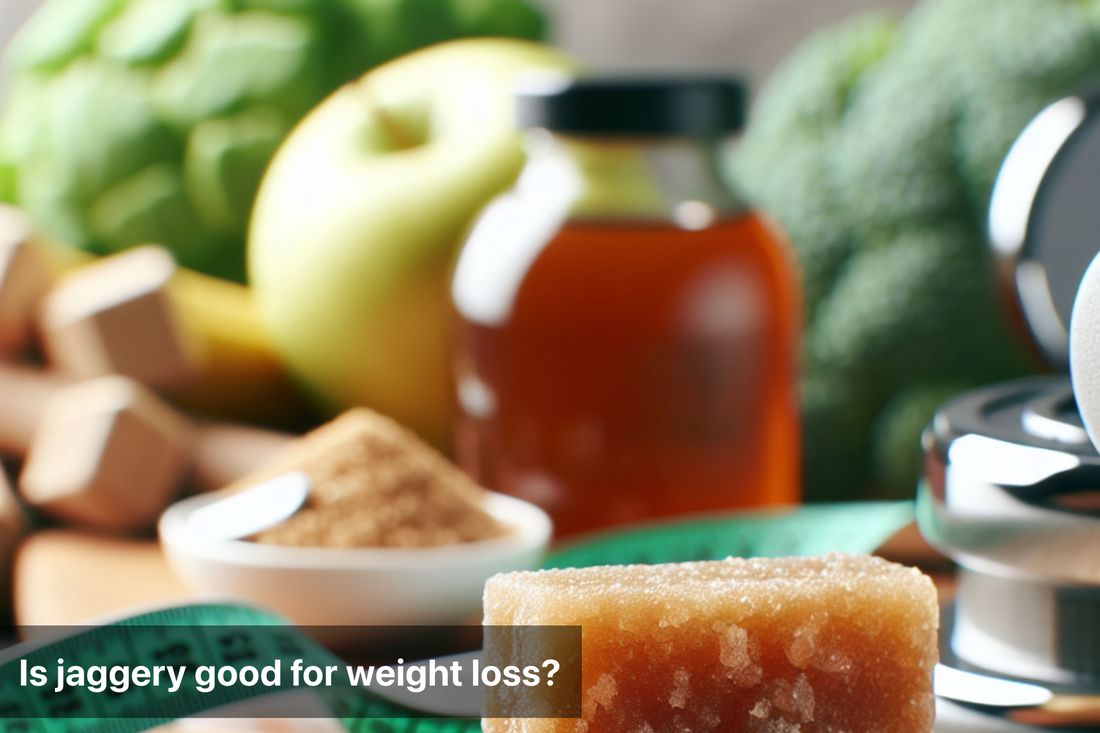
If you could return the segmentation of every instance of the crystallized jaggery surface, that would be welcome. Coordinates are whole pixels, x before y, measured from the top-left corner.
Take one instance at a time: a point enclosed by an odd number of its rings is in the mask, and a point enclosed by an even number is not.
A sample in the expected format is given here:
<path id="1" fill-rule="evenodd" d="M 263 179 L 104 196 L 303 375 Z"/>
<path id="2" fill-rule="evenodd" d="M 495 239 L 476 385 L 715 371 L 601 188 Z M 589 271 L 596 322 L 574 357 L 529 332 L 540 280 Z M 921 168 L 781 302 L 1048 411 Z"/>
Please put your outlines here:
<path id="1" fill-rule="evenodd" d="M 486 625 L 582 625 L 582 719 L 486 719 L 485 733 L 508 731 L 591 733 L 736 733 L 927 733 L 934 719 L 932 672 L 937 659 L 938 606 L 932 581 L 916 570 L 867 556 L 834 553 L 812 558 L 729 560 L 652 566 L 616 566 L 506 574 L 491 578 L 485 589 Z"/>

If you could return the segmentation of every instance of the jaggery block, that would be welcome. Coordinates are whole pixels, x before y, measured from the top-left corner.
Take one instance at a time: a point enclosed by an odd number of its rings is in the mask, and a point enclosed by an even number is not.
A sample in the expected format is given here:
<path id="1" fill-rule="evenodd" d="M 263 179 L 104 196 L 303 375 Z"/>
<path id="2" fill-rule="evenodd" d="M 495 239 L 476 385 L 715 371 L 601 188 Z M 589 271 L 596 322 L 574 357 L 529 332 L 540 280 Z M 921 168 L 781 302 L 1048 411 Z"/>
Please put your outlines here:
<path id="1" fill-rule="evenodd" d="M 178 318 L 166 289 L 177 268 L 171 256 L 163 247 L 145 246 L 109 257 L 82 268 L 65 279 L 47 295 L 42 308 L 41 324 L 46 355 L 56 367 L 86 378 L 111 374 L 126 375 L 155 388 L 183 386 L 197 377 L 198 369 L 195 345 Z"/>
<path id="2" fill-rule="evenodd" d="M 83 527 L 117 531 L 132 530 L 150 526 L 176 493 L 188 469 L 191 446 L 191 424 L 135 380 L 113 375 L 65 387 L 51 398 L 38 425 L 18 485 L 24 500 L 47 514 Z"/>
<path id="3" fill-rule="evenodd" d="M 72 530 L 51 529 L 33 533 L 23 542 L 16 555 L 13 587 L 15 620 L 23 634 L 33 633 L 35 628 L 75 624 L 106 614 L 116 614 L 129 607 L 163 603 L 168 599 L 188 597 L 190 593 L 175 577 L 157 541 L 109 537 Z"/>
<path id="4" fill-rule="evenodd" d="M 666 565 L 602 567 L 505 574 L 489 579 L 485 589 L 485 625 L 582 625 L 582 719 L 486 719 L 484 732 L 646 733 L 756 731 L 763 733 L 929 733 L 934 720 L 933 669 L 937 659 L 938 606 L 934 584 L 919 571 L 872 557 L 835 553 L 815 558 L 729 560 Z"/>
<path id="5" fill-rule="evenodd" d="M 30 223 L 21 211 L 8 205 L 0 204 L 0 348 L 15 349 L 26 346 L 32 339 L 36 314 L 44 296 L 53 284 L 53 273 L 47 261 L 35 247 Z"/>

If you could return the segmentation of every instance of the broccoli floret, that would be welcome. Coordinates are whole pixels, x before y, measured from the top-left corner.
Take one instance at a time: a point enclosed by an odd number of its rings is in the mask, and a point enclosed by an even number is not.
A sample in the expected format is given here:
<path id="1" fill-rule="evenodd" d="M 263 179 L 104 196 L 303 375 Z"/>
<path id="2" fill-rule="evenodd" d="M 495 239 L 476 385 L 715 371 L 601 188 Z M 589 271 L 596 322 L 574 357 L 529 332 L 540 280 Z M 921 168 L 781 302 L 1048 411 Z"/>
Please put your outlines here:
<path id="1" fill-rule="evenodd" d="M 871 448 L 872 468 L 879 481 L 876 487 L 887 498 L 906 498 L 913 494 L 922 459 L 922 447 L 912 436 L 919 435 L 928 426 L 936 411 L 951 398 L 976 385 L 963 382 L 921 385 L 903 391 L 892 397 L 875 420 Z"/>
<path id="2" fill-rule="evenodd" d="M 839 192 L 848 227 L 857 236 L 868 237 L 909 225 L 918 226 L 940 217 L 955 219 L 966 214 L 967 204 L 961 179 L 954 175 L 955 145 L 953 131 L 958 108 L 948 90 L 941 87 L 941 81 L 924 68 L 904 65 L 900 57 L 883 61 L 859 87 L 830 154 L 834 185 Z"/>
<path id="3" fill-rule="evenodd" d="M 876 14 L 860 15 L 841 26 L 820 32 L 809 40 L 797 54 L 777 69 L 769 85 L 762 93 L 753 113 L 753 123 L 748 132 L 750 143 L 746 145 L 742 163 L 749 167 L 765 162 L 755 149 L 769 142 L 781 145 L 793 135 L 801 135 L 820 141 L 831 129 L 841 122 L 846 110 L 850 93 L 865 72 L 879 63 L 890 50 L 895 40 L 899 19 L 895 14 Z"/>
<path id="4" fill-rule="evenodd" d="M 827 375 L 831 383 L 846 386 L 826 404 L 806 404 L 807 491 L 810 496 L 852 498 L 854 477 L 824 483 L 826 476 L 846 469 L 831 467 L 840 456 L 810 448 L 816 441 L 836 445 L 842 438 L 835 434 L 842 424 L 859 435 L 865 452 L 844 459 L 851 474 L 872 476 L 875 484 L 893 495 L 911 493 L 915 484 L 912 460 L 898 468 L 888 458 L 908 455 L 904 450 L 892 449 L 885 460 L 873 460 L 883 412 L 897 395 L 918 386 L 953 381 L 971 384 L 1016 375 L 1026 366 L 1016 357 L 1007 330 L 999 319 L 984 252 L 966 246 L 974 235 L 963 225 L 905 231 L 877 242 L 868 241 L 848 259 L 821 307 L 804 343 L 809 384 L 816 376 Z M 921 426 L 905 421 L 913 450 L 920 450 L 917 441 Z M 906 440 L 891 427 L 891 446 Z M 825 415 L 826 407 L 839 414 Z"/>
<path id="5" fill-rule="evenodd" d="M 995 297 L 985 253 L 970 246 L 974 234 L 965 226 L 945 224 L 937 228 L 907 229 L 878 242 L 868 241 L 849 258 L 818 314 L 805 342 L 806 362 L 810 370 L 842 370 L 866 389 L 877 389 L 885 397 L 911 385 L 962 377 L 970 379 L 995 378 L 1011 375 L 1015 369 L 997 369 L 1012 352 L 1007 331 L 996 313 Z"/>
<path id="6" fill-rule="evenodd" d="M 1100 69 L 1100 0 L 926 0 L 900 22 L 879 16 L 855 18 L 808 41 L 768 82 L 732 169 L 738 186 L 784 225 L 801 260 L 807 298 L 803 393 L 806 454 L 806 493 L 809 498 L 848 498 L 858 486 L 872 484 L 895 496 L 913 493 L 919 432 L 933 402 L 959 388 L 1033 372 L 1022 346 L 1013 341 L 999 305 L 984 228 L 992 186 L 1003 157 L 1020 131 L 1046 104 L 1090 82 Z"/>
<path id="7" fill-rule="evenodd" d="M 746 186 L 753 198 L 772 203 L 771 213 L 781 221 L 798 249 L 804 285 L 807 315 L 811 318 L 839 269 L 849 255 L 852 243 L 847 222 L 829 171 L 831 150 L 853 86 L 867 68 L 878 62 L 892 44 L 899 19 L 894 15 L 874 14 L 862 16 L 845 26 L 821 33 L 807 44 L 801 53 L 778 70 L 772 84 L 762 92 L 740 154 L 733 159 L 732 177 Z"/>

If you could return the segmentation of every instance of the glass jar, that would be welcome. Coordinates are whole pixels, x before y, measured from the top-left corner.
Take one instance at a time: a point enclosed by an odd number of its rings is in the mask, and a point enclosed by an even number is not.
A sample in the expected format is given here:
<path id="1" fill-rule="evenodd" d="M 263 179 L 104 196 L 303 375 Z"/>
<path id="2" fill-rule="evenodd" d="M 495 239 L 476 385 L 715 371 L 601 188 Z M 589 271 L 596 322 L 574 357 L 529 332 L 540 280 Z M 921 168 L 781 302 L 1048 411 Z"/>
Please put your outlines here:
<path id="1" fill-rule="evenodd" d="M 558 536 L 622 523 L 686 513 L 798 501 L 800 494 L 800 432 L 796 386 L 796 356 L 801 303 L 792 257 L 783 241 L 722 183 L 717 156 L 723 141 L 743 124 L 744 86 L 733 80 L 573 80 L 548 78 L 519 92 L 517 104 L 530 159 L 513 190 L 491 203 L 474 224 L 457 262 L 451 292 L 460 320 L 455 363 L 460 414 L 455 443 L 461 465 L 486 486 L 539 504 L 552 515 Z"/>

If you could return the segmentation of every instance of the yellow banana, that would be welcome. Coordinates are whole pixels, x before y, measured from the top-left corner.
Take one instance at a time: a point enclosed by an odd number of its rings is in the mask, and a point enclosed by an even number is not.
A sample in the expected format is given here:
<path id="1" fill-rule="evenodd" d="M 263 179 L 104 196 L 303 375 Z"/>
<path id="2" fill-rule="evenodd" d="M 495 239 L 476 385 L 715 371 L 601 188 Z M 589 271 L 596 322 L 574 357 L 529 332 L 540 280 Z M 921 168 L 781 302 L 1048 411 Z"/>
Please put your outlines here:
<path id="1" fill-rule="evenodd" d="M 244 286 L 180 268 L 170 286 L 170 294 L 186 330 L 194 336 L 199 346 L 199 377 L 194 383 L 170 393 L 172 399 L 185 408 L 217 416 L 274 426 L 295 427 L 308 418 L 309 411 L 279 358 L 260 319 L 250 290 Z"/>
<path id="2" fill-rule="evenodd" d="M 179 267 L 169 287 L 169 295 L 186 331 L 193 338 L 199 373 L 196 380 L 185 387 L 172 390 L 166 395 L 182 407 L 214 416 L 280 427 L 299 427 L 308 420 L 310 411 L 283 365 L 258 314 L 251 292 L 247 287 Z M 39 237 L 36 242 L 58 275 L 94 261 L 95 257 L 89 253 Z"/>

